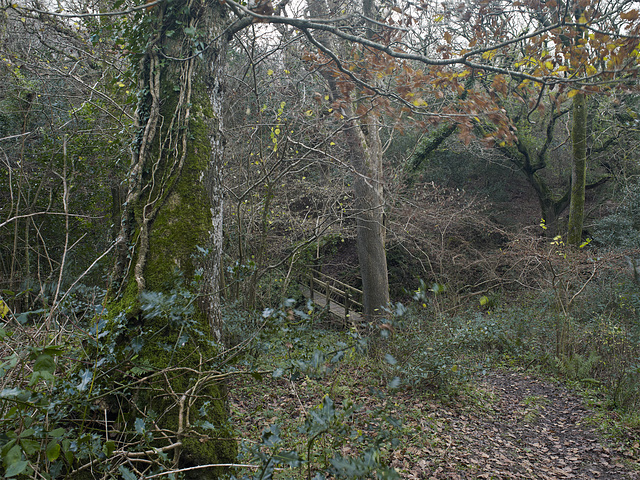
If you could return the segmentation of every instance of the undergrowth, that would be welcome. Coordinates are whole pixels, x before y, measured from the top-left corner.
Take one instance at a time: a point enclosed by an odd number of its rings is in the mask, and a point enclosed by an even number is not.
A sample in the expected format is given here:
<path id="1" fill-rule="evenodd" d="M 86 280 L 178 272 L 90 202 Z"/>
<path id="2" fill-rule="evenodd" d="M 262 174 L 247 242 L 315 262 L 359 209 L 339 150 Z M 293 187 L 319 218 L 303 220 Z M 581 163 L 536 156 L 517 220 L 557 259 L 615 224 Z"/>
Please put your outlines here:
<path id="1" fill-rule="evenodd" d="M 594 420 L 606 436 L 634 447 L 640 430 L 640 298 L 637 285 L 609 270 L 578 287 L 568 284 L 511 299 L 508 292 L 492 291 L 464 304 L 445 285 L 421 283 L 411 303 L 394 305 L 376 322 L 344 330 L 331 325 L 311 304 L 296 304 L 293 299 L 255 315 L 230 305 L 225 310 L 228 343 L 226 350 L 197 375 L 206 382 L 224 378 L 232 393 L 229 429 L 235 425 L 242 433 L 235 478 L 326 478 L 398 478 L 398 471 L 392 467 L 399 446 L 408 441 L 437 446 L 439 439 L 406 403 L 408 397 L 422 405 L 431 402 L 479 411 L 491 408 L 492 399 L 474 385 L 478 376 L 494 368 L 515 368 L 558 378 L 577 390 L 596 411 Z M 153 332 L 138 332 L 125 347 L 125 357 L 114 355 L 122 346 L 122 336 L 108 333 L 98 297 L 90 301 L 73 294 L 73 302 L 59 309 L 49 329 L 37 326 L 47 311 L 15 316 L 3 309 L 0 407 L 2 411 L 0 447 L 4 477 L 60 478 L 70 474 L 114 475 L 134 479 L 139 456 L 155 451 L 146 474 L 179 473 L 170 450 L 159 447 L 153 412 L 130 412 L 135 418 L 126 419 L 112 415 L 114 402 L 127 402 L 140 379 L 164 375 L 135 360 L 144 342 L 158 341 Z M 197 331 L 189 332 L 192 299 L 178 289 L 171 295 L 149 294 L 144 298 L 143 313 L 150 316 L 160 311 L 185 327 L 185 335 L 201 336 Z M 110 331 L 123 331 L 117 314 L 111 321 Z M 216 428 L 203 420 L 196 426 L 203 431 Z M 536 416 L 536 399 L 531 398 L 530 416 Z M 178 348 L 177 344 L 165 346 L 168 352 Z"/>

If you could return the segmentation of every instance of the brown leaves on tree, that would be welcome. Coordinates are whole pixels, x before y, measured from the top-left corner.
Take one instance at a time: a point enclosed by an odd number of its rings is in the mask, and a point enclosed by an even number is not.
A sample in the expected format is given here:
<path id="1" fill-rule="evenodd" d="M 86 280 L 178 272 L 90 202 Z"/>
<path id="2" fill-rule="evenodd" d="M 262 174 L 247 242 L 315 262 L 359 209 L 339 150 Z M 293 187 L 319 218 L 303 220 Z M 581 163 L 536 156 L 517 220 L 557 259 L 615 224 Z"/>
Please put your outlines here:
<path id="1" fill-rule="evenodd" d="M 395 53 L 411 54 L 408 27 L 428 21 L 418 15 L 431 15 L 430 21 L 440 28 L 441 36 L 432 40 L 435 53 L 432 64 L 400 58 L 371 47 L 355 43 L 340 57 L 330 57 L 321 52 L 305 54 L 308 65 L 328 71 L 335 79 L 342 101 L 355 102 L 357 115 L 377 115 L 384 119 L 405 115 L 418 126 L 425 126 L 441 120 L 458 124 L 461 141 L 468 143 L 477 136 L 476 124 L 484 124 L 482 140 L 488 143 L 513 141 L 515 131 L 505 107 L 519 104 L 529 110 L 528 119 L 536 109 L 542 116 L 546 102 L 540 100 L 545 94 L 559 105 L 569 100 L 578 91 L 590 94 L 604 94 L 611 90 L 632 88 L 631 80 L 637 77 L 637 66 L 640 47 L 637 37 L 640 32 L 640 15 L 637 9 L 620 6 L 618 10 L 603 11 L 601 2 L 581 1 L 565 10 L 554 1 L 524 0 L 511 3 L 509 7 L 485 1 L 457 3 L 446 6 L 421 5 L 422 9 L 412 13 L 395 7 L 375 32 L 375 40 Z M 539 35 L 525 36 L 534 31 L 540 31 Z M 395 28 L 401 24 L 408 28 Z"/>

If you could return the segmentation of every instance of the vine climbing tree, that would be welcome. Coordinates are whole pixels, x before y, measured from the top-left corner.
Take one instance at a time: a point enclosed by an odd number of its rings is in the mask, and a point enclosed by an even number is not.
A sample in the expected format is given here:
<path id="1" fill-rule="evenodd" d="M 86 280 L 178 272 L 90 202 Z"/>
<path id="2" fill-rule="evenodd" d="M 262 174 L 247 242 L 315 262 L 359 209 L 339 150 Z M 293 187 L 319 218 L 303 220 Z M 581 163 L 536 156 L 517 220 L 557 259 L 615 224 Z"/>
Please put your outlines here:
<path id="1" fill-rule="evenodd" d="M 165 411 L 157 426 L 173 433 L 166 439 L 177 444 L 174 460 L 178 466 L 211 465 L 234 462 L 235 443 L 224 428 L 223 390 L 208 363 L 219 353 L 216 343 L 222 339 L 219 303 L 219 290 L 222 220 L 221 169 L 223 149 L 221 117 L 222 71 L 228 38 L 223 27 L 229 24 L 225 9 L 217 2 L 210 5 L 197 0 L 180 0 L 160 4 L 145 10 L 131 43 L 137 80 L 138 100 L 126 199 L 118 241 L 119 245 L 107 306 L 115 316 L 125 314 L 127 337 L 144 336 L 145 332 L 162 332 L 162 342 L 148 341 L 141 346 L 139 356 L 145 367 L 160 370 L 171 368 L 162 381 L 145 383 L 134 408 Z M 213 404 L 203 420 L 221 430 L 203 444 L 204 429 L 195 427 L 204 407 Z M 179 306 L 186 309 L 179 320 L 170 310 Z M 207 470 L 211 473 L 198 472 L 198 478 L 215 477 L 215 470 Z M 121 324 L 113 320 L 112 327 L 120 333 Z M 192 371 L 187 378 L 183 369 Z M 185 408 L 185 395 L 190 406 Z M 174 393 L 167 398 L 166 391 Z"/>

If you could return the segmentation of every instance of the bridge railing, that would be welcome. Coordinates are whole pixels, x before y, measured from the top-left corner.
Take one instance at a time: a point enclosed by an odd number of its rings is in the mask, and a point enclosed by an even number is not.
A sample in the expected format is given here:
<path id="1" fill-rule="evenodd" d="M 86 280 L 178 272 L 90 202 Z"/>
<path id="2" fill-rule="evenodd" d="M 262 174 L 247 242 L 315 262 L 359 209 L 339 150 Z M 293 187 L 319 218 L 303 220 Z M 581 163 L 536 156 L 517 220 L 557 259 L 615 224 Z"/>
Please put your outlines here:
<path id="1" fill-rule="evenodd" d="M 325 307 L 330 310 L 332 303 L 343 308 L 345 313 L 345 321 L 349 320 L 350 312 L 363 312 L 362 297 L 362 291 L 337 279 L 329 276 L 314 268 L 308 268 L 305 278 L 305 282 L 309 289 L 311 301 L 315 301 L 316 296 L 323 299 L 325 303 Z"/>

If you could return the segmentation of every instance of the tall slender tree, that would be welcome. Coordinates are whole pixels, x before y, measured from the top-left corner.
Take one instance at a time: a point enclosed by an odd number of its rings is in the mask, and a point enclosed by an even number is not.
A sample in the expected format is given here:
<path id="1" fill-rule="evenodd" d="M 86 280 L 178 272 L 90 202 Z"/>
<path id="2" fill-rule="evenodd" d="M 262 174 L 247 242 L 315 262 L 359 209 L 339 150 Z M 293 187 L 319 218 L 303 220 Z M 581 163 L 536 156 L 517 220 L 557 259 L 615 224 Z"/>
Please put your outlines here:
<path id="1" fill-rule="evenodd" d="M 579 92 L 573 96 L 572 112 L 573 116 L 571 136 L 573 157 L 572 161 L 571 182 L 571 191 L 567 240 L 568 245 L 578 246 L 581 244 L 584 219 L 586 179 L 587 167 L 587 100 L 584 92 Z"/>
<path id="2" fill-rule="evenodd" d="M 383 313 L 383 309 L 389 302 L 389 291 L 388 274 L 385 245 L 383 157 L 383 147 L 380 135 L 380 127 L 379 112 L 375 112 L 375 102 L 371 102 L 361 88 L 341 89 L 337 79 L 337 64 L 332 67 L 320 70 L 328 85 L 332 101 L 340 105 L 345 120 L 342 131 L 350 161 L 355 174 L 354 189 L 356 205 L 357 239 L 357 249 L 362 281 L 364 315 L 369 318 Z M 372 0 L 365 0 L 362 4 L 364 20 L 366 26 L 365 37 L 373 40 L 375 33 L 372 21 L 376 18 L 375 5 Z M 347 50 L 346 44 L 326 34 L 319 34 L 316 40 L 310 37 L 321 49 L 331 52 L 338 50 Z M 325 0 L 309 3 L 309 11 L 312 17 L 320 19 L 332 17 L 331 7 Z"/>

